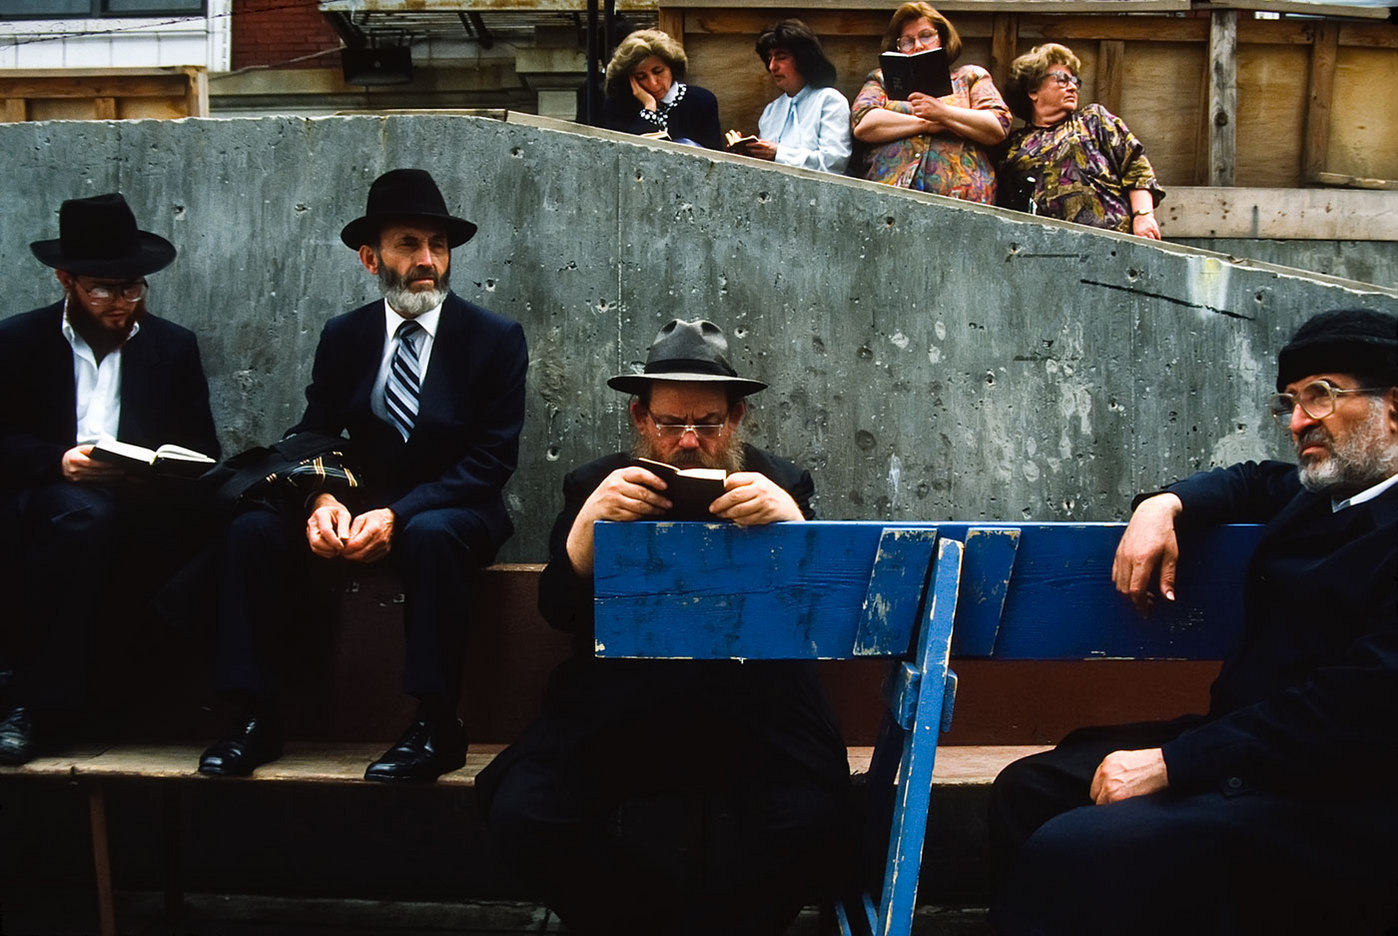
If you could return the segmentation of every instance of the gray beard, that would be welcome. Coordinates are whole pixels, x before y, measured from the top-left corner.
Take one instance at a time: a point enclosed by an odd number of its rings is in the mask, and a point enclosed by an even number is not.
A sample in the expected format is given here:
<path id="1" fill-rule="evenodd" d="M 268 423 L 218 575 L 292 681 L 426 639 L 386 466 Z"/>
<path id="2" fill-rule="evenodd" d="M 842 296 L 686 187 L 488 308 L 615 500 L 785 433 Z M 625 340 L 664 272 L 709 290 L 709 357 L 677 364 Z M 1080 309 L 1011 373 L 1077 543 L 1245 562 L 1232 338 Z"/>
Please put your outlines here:
<path id="1" fill-rule="evenodd" d="M 1384 427 L 1386 400 L 1382 397 L 1372 398 L 1369 416 L 1338 443 L 1321 424 L 1307 430 L 1298 441 L 1298 449 L 1306 443 L 1318 439 L 1331 441 L 1328 457 L 1303 462 L 1299 467 L 1300 481 L 1308 492 L 1335 496 L 1355 494 L 1389 477 L 1398 472 L 1398 445 L 1387 445 L 1384 440 Z"/>
<path id="2" fill-rule="evenodd" d="M 416 318 L 443 303 L 449 290 L 449 269 L 436 279 L 436 287 L 432 289 L 413 291 L 406 286 L 406 278 L 399 276 L 381 263 L 378 276 L 382 294 L 394 311 L 406 318 Z"/>
<path id="3" fill-rule="evenodd" d="M 679 468 L 701 467 L 706 468 L 720 468 L 731 474 L 743 470 L 743 438 L 739 425 L 730 426 L 724 446 L 711 457 L 701 449 L 677 454 L 668 461 L 659 451 L 654 439 L 647 434 L 638 434 L 632 449 L 632 457 L 642 457 L 669 463 Z"/>

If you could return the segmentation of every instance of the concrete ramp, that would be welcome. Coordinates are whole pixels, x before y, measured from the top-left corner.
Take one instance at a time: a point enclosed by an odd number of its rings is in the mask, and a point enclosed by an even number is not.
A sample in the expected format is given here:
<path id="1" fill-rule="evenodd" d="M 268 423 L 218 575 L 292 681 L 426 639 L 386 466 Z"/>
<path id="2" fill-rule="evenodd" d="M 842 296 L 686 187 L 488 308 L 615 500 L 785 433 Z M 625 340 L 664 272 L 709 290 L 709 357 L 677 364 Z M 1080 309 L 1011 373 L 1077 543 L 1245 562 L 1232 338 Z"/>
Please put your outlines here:
<path id="1" fill-rule="evenodd" d="M 522 466 L 509 492 L 520 532 L 501 558 L 540 560 L 566 468 L 627 443 L 624 401 L 603 380 L 639 361 L 658 326 L 671 317 L 711 317 L 728 331 L 739 371 L 769 380 L 773 388 L 753 399 L 751 437 L 813 469 L 825 519 L 1107 520 L 1123 518 L 1132 493 L 1203 466 L 1284 454 L 1288 446 L 1265 412 L 1277 349 L 1310 312 L 1347 305 L 1398 310 L 1396 291 L 819 174 L 557 124 L 533 117 L 528 124 L 458 116 L 350 117 L 0 124 L 8 193 L 0 225 L 0 248 L 12 261 L 6 315 L 55 300 L 59 287 L 27 250 L 28 241 L 55 236 L 61 199 L 121 189 L 144 227 L 169 237 L 182 251 L 174 266 L 152 278 L 151 309 L 199 332 L 223 441 L 230 451 L 274 438 L 297 418 L 322 322 L 376 295 L 373 282 L 338 238 L 341 226 L 361 213 L 369 181 L 388 168 L 419 165 L 434 172 L 453 210 L 481 225 L 479 236 L 453 254 L 453 286 L 460 294 L 521 321 L 533 353 Z"/>

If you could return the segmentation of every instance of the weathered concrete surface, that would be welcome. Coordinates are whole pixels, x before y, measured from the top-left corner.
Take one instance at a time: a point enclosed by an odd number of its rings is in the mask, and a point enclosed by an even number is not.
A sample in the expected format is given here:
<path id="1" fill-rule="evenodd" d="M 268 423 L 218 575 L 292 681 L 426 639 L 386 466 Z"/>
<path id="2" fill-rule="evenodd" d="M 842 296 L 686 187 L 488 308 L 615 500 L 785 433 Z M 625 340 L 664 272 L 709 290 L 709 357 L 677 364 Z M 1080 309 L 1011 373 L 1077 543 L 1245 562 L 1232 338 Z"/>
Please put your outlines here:
<path id="1" fill-rule="evenodd" d="M 337 237 L 342 224 L 360 213 L 369 182 L 388 167 L 421 165 L 434 171 L 454 209 L 481 224 L 479 237 L 454 253 L 456 291 L 523 322 L 533 353 L 522 467 L 509 491 L 520 532 L 501 558 L 540 560 L 566 468 L 627 443 L 624 402 L 603 380 L 640 359 L 659 324 L 673 316 L 713 318 L 729 332 L 737 368 L 774 385 L 754 400 L 751 436 L 813 469 L 821 514 L 828 518 L 1101 520 L 1121 518 L 1134 491 L 1203 466 L 1284 453 L 1281 436 L 1264 412 L 1278 347 L 1309 312 L 1341 305 L 1398 308 L 1396 292 L 1109 234 L 865 183 L 761 166 L 736 158 L 465 117 L 397 116 L 348 118 L 0 124 L 9 194 L 0 224 L 0 248 L 13 264 L 6 297 L 14 313 L 56 299 L 56 282 L 26 249 L 29 240 L 57 235 L 56 206 L 64 198 L 121 189 L 146 227 L 171 238 L 182 251 L 177 264 L 153 278 L 152 308 L 200 332 L 221 436 L 229 451 L 274 438 L 296 419 L 320 327 L 328 317 L 375 296 L 374 283 Z"/>
<path id="2" fill-rule="evenodd" d="M 1398 287 L 1398 241 L 1284 240 L 1270 239 L 1216 238 L 1173 239 L 1177 244 L 1273 264 L 1278 264 L 1393 288 Z"/>

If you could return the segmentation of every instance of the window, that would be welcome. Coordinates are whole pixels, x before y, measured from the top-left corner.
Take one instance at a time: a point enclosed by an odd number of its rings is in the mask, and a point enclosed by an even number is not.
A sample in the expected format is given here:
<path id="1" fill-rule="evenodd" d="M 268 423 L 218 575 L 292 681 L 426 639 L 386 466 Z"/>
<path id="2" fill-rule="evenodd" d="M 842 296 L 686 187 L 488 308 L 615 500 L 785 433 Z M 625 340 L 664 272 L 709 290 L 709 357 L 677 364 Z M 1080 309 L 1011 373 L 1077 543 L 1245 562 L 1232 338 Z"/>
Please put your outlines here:
<path id="1" fill-rule="evenodd" d="M 167 16 L 174 15 L 203 15 L 206 10 L 206 0 L 0 0 L 0 20 Z"/>

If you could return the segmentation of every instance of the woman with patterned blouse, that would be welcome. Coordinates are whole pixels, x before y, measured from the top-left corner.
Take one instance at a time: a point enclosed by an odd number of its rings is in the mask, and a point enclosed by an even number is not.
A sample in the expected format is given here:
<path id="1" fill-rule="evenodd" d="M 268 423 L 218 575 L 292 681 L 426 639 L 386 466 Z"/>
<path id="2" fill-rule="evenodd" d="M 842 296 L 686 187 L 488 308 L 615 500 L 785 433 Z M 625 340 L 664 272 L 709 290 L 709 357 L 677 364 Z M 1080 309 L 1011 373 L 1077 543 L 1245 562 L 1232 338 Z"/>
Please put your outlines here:
<path id="1" fill-rule="evenodd" d="M 678 42 L 661 30 L 640 30 L 630 34 L 618 46 L 606 69 L 606 99 L 603 106 L 602 125 L 606 128 L 634 134 L 666 134 L 668 139 L 715 149 L 724 149 L 715 96 L 704 88 L 683 83 L 688 58 Z"/>
<path id="2" fill-rule="evenodd" d="M 951 71 L 952 94 L 939 98 L 914 91 L 907 100 L 890 100 L 886 92 L 881 68 L 871 72 L 853 105 L 851 119 L 854 137 L 868 146 L 863 178 L 912 189 L 980 202 L 995 201 L 995 173 L 987 148 L 1004 141 L 1011 121 L 1010 113 L 987 70 L 975 65 L 964 65 Z M 925 1 L 900 5 L 883 36 L 883 50 L 913 53 L 938 48 L 945 48 L 948 63 L 955 62 L 961 51 L 961 37 L 946 18 Z"/>
<path id="3" fill-rule="evenodd" d="M 1001 166 L 1002 189 L 1023 188 L 1021 203 L 1011 207 L 1032 208 L 1037 214 L 1096 227 L 1116 230 L 1158 240 L 1162 238 L 1153 207 L 1165 196 L 1142 146 L 1122 120 L 1096 103 L 1078 110 L 1080 60 L 1064 45 L 1048 42 L 1013 60 L 1006 96 L 1014 112 L 1027 124 L 1011 134 Z"/>

